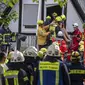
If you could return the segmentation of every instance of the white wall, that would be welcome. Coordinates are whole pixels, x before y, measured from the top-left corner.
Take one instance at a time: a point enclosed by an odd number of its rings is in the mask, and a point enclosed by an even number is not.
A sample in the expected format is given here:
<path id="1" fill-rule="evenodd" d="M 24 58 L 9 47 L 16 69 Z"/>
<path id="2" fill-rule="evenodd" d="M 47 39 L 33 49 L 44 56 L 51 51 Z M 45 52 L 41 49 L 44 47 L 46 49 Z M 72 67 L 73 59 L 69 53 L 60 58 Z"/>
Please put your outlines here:
<path id="1" fill-rule="evenodd" d="M 67 25 L 67 31 L 68 31 L 72 32 L 73 30 L 72 24 L 76 22 L 77 23 L 79 24 L 79 28 L 82 32 L 83 31 L 82 27 L 82 23 L 83 23 L 80 17 L 77 13 L 77 12 L 73 6 L 70 0 L 68 0 L 67 9 L 67 23 L 66 21 Z"/>
<path id="2" fill-rule="evenodd" d="M 12 32 L 18 32 L 18 18 L 16 22 L 12 21 L 11 22 L 9 26 L 9 28 L 10 28 Z M 14 10 L 18 11 L 16 12 L 19 13 L 19 4 L 16 4 L 13 9 Z"/>

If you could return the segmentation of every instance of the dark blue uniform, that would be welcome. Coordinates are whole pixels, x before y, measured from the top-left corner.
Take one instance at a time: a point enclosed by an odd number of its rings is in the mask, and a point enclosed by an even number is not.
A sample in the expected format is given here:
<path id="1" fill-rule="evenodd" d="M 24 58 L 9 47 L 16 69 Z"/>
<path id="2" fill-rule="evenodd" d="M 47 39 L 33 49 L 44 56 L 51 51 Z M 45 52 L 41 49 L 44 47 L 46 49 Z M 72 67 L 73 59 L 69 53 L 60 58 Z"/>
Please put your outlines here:
<path id="1" fill-rule="evenodd" d="M 45 60 L 39 63 L 38 74 L 38 78 L 37 85 L 70 85 L 70 81 L 66 66 L 60 61 L 57 60 L 59 59 L 54 58 L 51 56 L 47 56 Z"/>
<path id="2" fill-rule="evenodd" d="M 85 68 L 79 63 L 70 63 L 72 64 L 68 66 L 69 73 L 71 81 L 71 85 L 83 85 L 83 79 L 85 79 Z"/>

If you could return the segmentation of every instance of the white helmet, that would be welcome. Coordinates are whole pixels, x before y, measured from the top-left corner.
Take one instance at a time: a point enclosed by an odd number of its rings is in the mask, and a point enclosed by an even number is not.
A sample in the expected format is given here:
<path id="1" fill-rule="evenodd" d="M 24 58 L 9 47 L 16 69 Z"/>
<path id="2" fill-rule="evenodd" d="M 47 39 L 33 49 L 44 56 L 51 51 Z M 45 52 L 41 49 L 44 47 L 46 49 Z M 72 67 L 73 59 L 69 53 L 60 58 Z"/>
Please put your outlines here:
<path id="1" fill-rule="evenodd" d="M 25 51 L 24 49 L 23 54 L 25 56 L 33 57 L 37 57 L 37 54 L 38 50 L 33 46 L 28 47 Z"/>
<path id="2" fill-rule="evenodd" d="M 13 51 L 9 53 L 11 58 L 10 57 L 10 62 L 24 62 L 25 59 L 23 55 L 20 51 L 16 50 L 16 51 L 13 52 Z"/>
<path id="3" fill-rule="evenodd" d="M 78 27 L 78 23 L 74 23 L 73 26 L 74 27 Z"/>
<path id="4" fill-rule="evenodd" d="M 61 31 L 59 31 L 58 34 L 59 37 L 63 37 L 63 32 Z"/>
<path id="5" fill-rule="evenodd" d="M 59 45 L 53 43 L 53 44 L 48 47 L 47 55 L 52 56 L 60 56 L 60 50 Z"/>

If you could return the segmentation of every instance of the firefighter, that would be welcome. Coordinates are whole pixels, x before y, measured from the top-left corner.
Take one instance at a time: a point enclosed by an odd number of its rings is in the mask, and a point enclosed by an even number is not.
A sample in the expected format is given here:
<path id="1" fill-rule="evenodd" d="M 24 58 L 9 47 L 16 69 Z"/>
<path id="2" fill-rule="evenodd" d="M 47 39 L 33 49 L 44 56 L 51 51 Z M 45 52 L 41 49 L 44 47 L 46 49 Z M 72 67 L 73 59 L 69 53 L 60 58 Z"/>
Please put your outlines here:
<path id="1" fill-rule="evenodd" d="M 38 50 L 36 61 L 36 62 L 33 63 L 33 70 L 34 68 L 33 73 L 33 77 L 34 77 L 33 81 L 33 85 L 36 85 L 38 77 L 37 79 L 37 73 L 38 63 L 43 60 L 47 52 L 47 49 L 45 48 L 41 48 L 39 52 Z"/>
<path id="2" fill-rule="evenodd" d="M 85 52 L 84 51 L 84 41 L 82 39 L 79 43 L 79 51 Z"/>
<path id="3" fill-rule="evenodd" d="M 34 85 L 70 85 L 69 77 L 66 66 L 56 58 L 59 58 L 60 56 L 60 52 L 58 46 L 57 48 L 55 44 L 53 44 L 49 46 L 48 49 L 46 59 L 45 57 L 44 61 L 40 61 L 39 63 L 38 70 L 38 76 L 37 74 L 38 77 L 37 84 Z"/>
<path id="4" fill-rule="evenodd" d="M 37 22 L 38 24 L 37 37 L 37 42 L 39 49 L 39 50 L 46 45 L 46 40 L 47 36 L 51 33 L 49 32 L 47 32 L 45 31 L 49 29 L 49 25 L 45 26 L 42 24 L 45 23 L 41 20 L 40 20 Z"/>
<path id="5" fill-rule="evenodd" d="M 81 65 L 80 60 L 80 53 L 77 51 L 73 51 L 71 55 L 71 64 L 69 65 L 68 66 L 69 73 L 71 81 L 71 85 L 83 85 L 83 82 L 85 78 L 85 70 L 84 66 Z"/>
<path id="6" fill-rule="evenodd" d="M 79 45 L 78 49 L 81 55 L 80 61 L 82 65 L 84 61 L 83 62 L 84 58 L 83 60 L 84 52 L 84 41 L 82 39 L 79 43 Z"/>
<path id="7" fill-rule="evenodd" d="M 55 23 L 55 18 L 59 15 L 55 12 L 52 13 L 52 18 L 53 18 L 52 22 Z"/>
<path id="8" fill-rule="evenodd" d="M 26 69 L 26 66 L 24 64 L 24 59 L 25 61 L 23 54 L 19 51 L 15 50 L 15 51 L 11 53 L 10 61 L 11 62 L 7 64 L 7 65 L 9 69 L 8 70 L 4 72 L 3 77 L 4 75 L 3 81 L 3 85 L 13 85 L 11 84 L 16 85 L 30 85 L 30 83 L 27 73 L 25 69 Z"/>
<path id="9" fill-rule="evenodd" d="M 43 57 L 44 56 L 42 51 L 39 51 L 37 55 L 38 57 L 38 58 L 42 59 Z"/>
<path id="10" fill-rule="evenodd" d="M 42 51 L 44 56 L 46 55 L 47 51 L 47 49 L 45 48 L 41 48 L 40 51 Z"/>
<path id="11" fill-rule="evenodd" d="M 47 16 L 46 19 L 45 23 L 44 21 L 44 26 L 49 25 L 51 22 L 51 16 Z M 48 44 L 45 45 L 49 46 L 50 39 L 50 35 L 48 35 L 46 39 L 46 43 Z M 49 32 L 49 29 L 47 29 L 46 32 Z"/>
<path id="12" fill-rule="evenodd" d="M 47 16 L 46 19 L 45 23 L 44 21 L 44 26 L 49 25 L 51 22 L 51 17 L 49 16 Z"/>
<path id="13" fill-rule="evenodd" d="M 62 20 L 62 28 L 65 28 L 65 23 L 66 17 L 63 13 L 61 16 Z"/>
<path id="14" fill-rule="evenodd" d="M 42 54 L 43 53 L 39 52 L 38 51 L 34 46 L 30 46 L 25 50 L 24 49 L 23 53 L 25 57 L 25 62 L 24 62 L 27 67 L 29 67 L 30 71 L 31 72 L 27 71 L 31 74 L 29 74 L 29 78 L 31 85 L 35 85 L 33 84 L 35 83 L 34 76 L 36 76 L 35 72 L 36 74 L 36 68 L 39 60 L 41 60 Z"/>

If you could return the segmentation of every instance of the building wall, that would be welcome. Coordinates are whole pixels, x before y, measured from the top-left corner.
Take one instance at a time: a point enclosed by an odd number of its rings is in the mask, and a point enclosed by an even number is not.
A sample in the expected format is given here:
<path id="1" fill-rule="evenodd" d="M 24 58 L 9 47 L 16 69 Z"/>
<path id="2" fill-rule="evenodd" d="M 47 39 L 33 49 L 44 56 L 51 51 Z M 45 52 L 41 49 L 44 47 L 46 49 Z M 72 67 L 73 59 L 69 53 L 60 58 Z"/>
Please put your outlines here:
<path id="1" fill-rule="evenodd" d="M 12 21 L 11 22 L 9 26 L 9 28 L 10 28 L 12 32 L 18 32 L 18 18 L 16 22 Z M 19 14 L 19 4 L 16 4 L 12 10 L 16 10 Z"/>
<path id="2" fill-rule="evenodd" d="M 77 12 L 73 6 L 71 2 L 71 0 L 68 0 L 67 9 L 67 23 L 66 21 L 67 27 L 67 31 L 68 31 L 72 32 L 73 30 L 72 24 L 76 22 L 77 23 L 79 24 L 79 28 L 82 32 L 83 31 L 82 27 L 82 23 L 83 23 L 80 17 Z"/>

